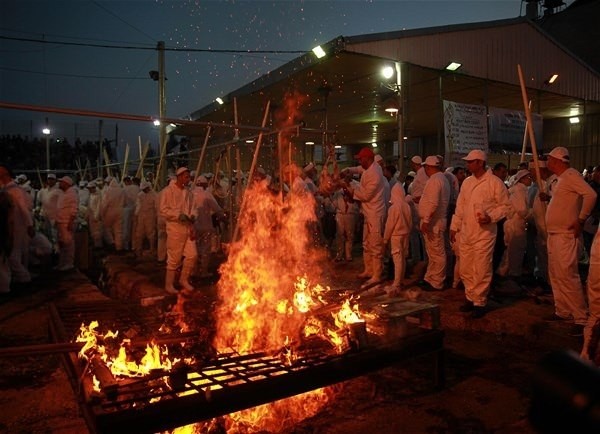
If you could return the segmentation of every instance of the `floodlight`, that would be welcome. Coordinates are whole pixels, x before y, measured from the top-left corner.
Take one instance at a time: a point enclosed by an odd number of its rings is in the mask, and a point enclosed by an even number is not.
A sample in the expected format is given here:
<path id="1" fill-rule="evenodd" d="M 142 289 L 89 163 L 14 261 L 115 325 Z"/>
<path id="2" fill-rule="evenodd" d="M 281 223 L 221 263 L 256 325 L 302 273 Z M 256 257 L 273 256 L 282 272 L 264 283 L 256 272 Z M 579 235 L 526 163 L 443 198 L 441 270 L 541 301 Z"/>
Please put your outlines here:
<path id="1" fill-rule="evenodd" d="M 326 56 L 326 53 L 320 45 L 318 45 L 312 49 L 312 51 L 318 59 L 320 59 Z"/>
<path id="2" fill-rule="evenodd" d="M 576 124 L 580 123 L 580 121 L 579 117 L 572 117 L 568 119 L 571 124 Z"/>
<path id="3" fill-rule="evenodd" d="M 451 71 L 455 71 L 459 69 L 462 65 L 461 63 L 455 62 L 450 62 L 445 68 L 446 70 Z"/>

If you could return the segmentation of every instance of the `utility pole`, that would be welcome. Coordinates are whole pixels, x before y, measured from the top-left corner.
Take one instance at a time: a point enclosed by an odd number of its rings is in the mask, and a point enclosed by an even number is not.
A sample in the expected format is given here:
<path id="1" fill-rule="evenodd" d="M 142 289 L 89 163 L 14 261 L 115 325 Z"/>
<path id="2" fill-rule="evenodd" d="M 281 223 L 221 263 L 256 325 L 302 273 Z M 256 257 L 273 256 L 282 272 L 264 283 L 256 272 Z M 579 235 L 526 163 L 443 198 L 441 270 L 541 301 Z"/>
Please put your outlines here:
<path id="1" fill-rule="evenodd" d="M 157 46 L 158 54 L 158 61 L 159 75 L 158 79 L 159 93 L 159 116 L 160 120 L 159 133 L 159 146 L 161 158 L 165 158 L 166 152 L 166 125 L 163 120 L 166 115 L 165 77 L 165 58 L 164 54 L 165 45 L 164 41 L 159 41 Z M 167 170 L 167 165 L 163 160 L 160 172 L 156 174 L 161 179 L 166 180 Z"/>

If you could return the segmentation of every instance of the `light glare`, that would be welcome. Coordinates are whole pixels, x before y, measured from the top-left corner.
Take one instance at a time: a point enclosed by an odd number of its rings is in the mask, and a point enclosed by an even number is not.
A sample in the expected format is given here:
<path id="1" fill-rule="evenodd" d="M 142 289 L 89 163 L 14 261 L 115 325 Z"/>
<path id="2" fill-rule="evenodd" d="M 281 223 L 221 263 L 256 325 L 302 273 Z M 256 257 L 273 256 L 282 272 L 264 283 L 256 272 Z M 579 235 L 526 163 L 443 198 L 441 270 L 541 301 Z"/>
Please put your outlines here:
<path id="1" fill-rule="evenodd" d="M 322 47 L 319 45 L 312 49 L 313 52 L 318 59 L 324 58 L 326 54 Z"/>

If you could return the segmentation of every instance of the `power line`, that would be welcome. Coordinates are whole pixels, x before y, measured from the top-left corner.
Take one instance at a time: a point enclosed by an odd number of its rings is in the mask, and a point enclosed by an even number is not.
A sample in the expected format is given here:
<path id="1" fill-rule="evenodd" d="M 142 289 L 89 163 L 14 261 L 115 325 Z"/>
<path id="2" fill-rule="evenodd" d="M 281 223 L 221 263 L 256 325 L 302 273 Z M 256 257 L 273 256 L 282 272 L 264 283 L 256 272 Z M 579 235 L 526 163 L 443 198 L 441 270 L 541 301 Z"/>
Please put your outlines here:
<path id="1" fill-rule="evenodd" d="M 99 3 L 97 1 L 91 0 L 92 3 L 109 14 L 125 24 L 143 35 L 147 37 L 151 40 L 157 43 L 156 39 L 126 21 L 120 17 L 110 10 L 103 6 Z"/>
<path id="2" fill-rule="evenodd" d="M 62 41 L 53 41 L 45 39 L 23 38 L 4 36 L 0 35 L 0 39 L 17 41 L 22 42 L 31 42 L 45 44 L 59 45 L 76 46 L 100 48 L 115 49 L 140 50 L 152 50 L 156 51 L 158 47 L 149 47 L 129 45 L 114 45 L 102 44 L 82 43 Z M 308 52 L 305 50 L 245 50 L 223 49 L 206 49 L 184 48 L 173 48 L 165 47 L 164 51 L 181 52 L 194 52 L 217 53 L 255 54 L 304 54 Z"/>
<path id="3" fill-rule="evenodd" d="M 103 79 L 112 79 L 119 80 L 117 79 L 138 80 L 148 80 L 148 77 L 141 77 L 119 76 L 107 76 L 85 75 L 69 74 L 61 73 L 57 73 L 37 71 L 21 69 L 5 67 L 0 67 L 0 70 L 15 72 L 35 74 L 43 75 L 68 77 L 77 78 Z"/>

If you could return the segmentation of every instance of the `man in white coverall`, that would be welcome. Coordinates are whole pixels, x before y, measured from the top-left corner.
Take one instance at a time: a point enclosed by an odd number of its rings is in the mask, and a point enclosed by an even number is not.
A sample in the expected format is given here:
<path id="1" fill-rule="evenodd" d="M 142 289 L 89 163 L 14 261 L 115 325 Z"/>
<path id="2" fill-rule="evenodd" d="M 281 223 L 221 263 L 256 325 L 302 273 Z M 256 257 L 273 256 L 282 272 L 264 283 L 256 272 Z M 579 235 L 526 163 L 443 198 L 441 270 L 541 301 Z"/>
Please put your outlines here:
<path id="1" fill-rule="evenodd" d="M 118 251 L 122 251 L 123 247 L 122 222 L 122 216 L 125 199 L 123 189 L 115 178 L 106 177 L 105 181 L 109 185 L 103 189 L 101 205 L 101 216 L 103 227 L 103 237 L 106 244 Z"/>
<path id="2" fill-rule="evenodd" d="M 46 186 L 39 191 L 37 198 L 40 215 L 42 218 L 42 225 L 41 229 L 51 243 L 56 244 L 56 229 L 55 225 L 56 217 L 56 207 L 58 196 L 62 193 L 57 184 L 55 174 L 51 173 L 47 175 L 47 181 Z"/>
<path id="3" fill-rule="evenodd" d="M 58 197 L 56 222 L 58 238 L 59 252 L 59 261 L 56 270 L 61 271 L 68 271 L 74 269 L 75 240 L 74 235 L 79 202 L 78 198 L 78 194 L 72 179 L 68 175 L 59 179 L 59 187 L 64 193 Z"/>
<path id="4" fill-rule="evenodd" d="M 196 187 L 193 191 L 194 209 L 194 213 L 196 217 L 194 224 L 194 228 L 196 236 L 196 244 L 198 255 L 199 278 L 208 278 L 213 275 L 209 272 L 211 245 L 211 239 L 217 231 L 213 224 L 213 214 L 220 220 L 226 220 L 226 216 L 223 210 L 209 191 L 207 191 L 208 185 L 208 181 L 205 176 L 199 175 L 196 180 Z"/>
<path id="5" fill-rule="evenodd" d="M 123 245 L 124 249 L 128 250 L 132 248 L 132 241 L 134 234 L 134 213 L 139 191 L 140 193 L 140 187 L 133 182 L 130 176 L 126 176 L 123 181 L 124 203 L 122 222 L 123 232 Z"/>
<path id="6" fill-rule="evenodd" d="M 349 193 L 353 195 L 353 199 L 361 202 L 361 209 L 364 217 L 363 232 L 363 249 L 364 271 L 358 276 L 362 278 L 371 278 L 363 285 L 368 286 L 382 281 L 383 265 L 383 232 L 386 212 L 385 197 L 385 186 L 387 182 L 379 165 L 374 162 L 374 154 L 371 148 L 364 147 L 355 157 L 365 170 L 362 175 L 359 183 L 354 182 L 348 188 Z"/>
<path id="7" fill-rule="evenodd" d="M 192 193 L 188 187 L 191 178 L 189 168 L 181 167 L 176 170 L 176 181 L 172 182 L 160 193 L 160 213 L 166 222 L 167 239 L 166 243 L 167 257 L 165 284 L 165 290 L 170 293 L 177 293 L 174 284 L 176 270 L 181 265 L 183 256 L 183 263 L 179 283 L 186 291 L 195 289 L 189 282 L 189 278 L 194 267 L 197 257 L 197 252 L 193 231 L 194 214 Z"/>
<path id="8" fill-rule="evenodd" d="M 101 194 L 97 190 L 97 186 L 95 181 L 92 181 L 86 185 L 89 192 L 89 197 L 87 213 L 87 220 L 90 233 L 94 246 L 94 248 L 102 248 L 102 224 L 100 217 Z"/>
<path id="9" fill-rule="evenodd" d="M 504 224 L 504 240 L 506 248 L 504 252 L 502 260 L 496 272 L 500 275 L 518 279 L 522 276 L 523 263 L 527 246 L 527 240 L 526 223 L 530 216 L 530 209 L 528 205 L 528 189 L 531 185 L 533 181 L 531 174 L 528 170 L 522 169 L 515 174 L 513 178 L 513 184 L 508 190 L 511 206 L 507 219 Z"/>
<path id="10" fill-rule="evenodd" d="M 26 263 L 26 258 L 29 254 L 29 240 L 34 236 L 33 221 L 32 216 L 28 208 L 29 199 L 26 192 L 15 183 L 12 178 L 9 169 L 0 165 L 0 187 L 9 195 L 12 205 L 9 218 L 12 222 L 12 249 L 9 258 L 9 264 L 11 275 L 11 281 L 18 283 L 27 283 L 31 281 L 31 276 L 25 265 Z"/>
<path id="11" fill-rule="evenodd" d="M 446 266 L 447 260 L 446 256 L 445 241 L 447 230 L 447 214 L 451 191 L 448 179 L 441 170 L 440 159 L 436 156 L 428 156 L 422 165 L 428 178 L 419 203 L 418 210 L 420 221 L 420 230 L 423 235 L 428 259 L 427 269 L 423 280 L 418 284 L 422 289 L 430 291 L 439 291 L 444 289 L 444 282 L 446 278 Z"/>
<path id="12" fill-rule="evenodd" d="M 548 204 L 546 215 L 549 277 L 554 297 L 555 313 L 549 320 L 568 320 L 572 318 L 574 322 L 571 334 L 576 335 L 581 335 L 588 318 L 588 312 L 578 269 L 579 247 L 579 240 L 584 223 L 591 213 L 594 207 L 597 195 L 591 186 L 586 182 L 578 171 L 570 167 L 570 157 L 567 149 L 563 147 L 555 147 L 548 155 L 547 167 L 553 173 L 557 175 L 558 179 L 552 190 L 552 197 Z"/>
<path id="13" fill-rule="evenodd" d="M 460 239 L 460 277 L 465 287 L 466 303 L 459 309 L 464 312 L 471 312 L 472 318 L 480 318 L 485 316 L 487 300 L 493 273 L 492 266 L 492 259 L 497 230 L 497 222 L 506 216 L 510 205 L 507 189 L 503 182 L 486 167 L 486 153 L 481 150 L 472 150 L 467 156 L 462 159 L 466 161 L 467 168 L 472 174 L 463 182 L 450 228 L 450 238 L 453 243 L 458 235 Z"/>
<path id="14" fill-rule="evenodd" d="M 135 225 L 133 226 L 135 231 L 133 241 L 133 246 L 137 258 L 141 258 L 143 253 L 143 245 L 144 239 L 148 239 L 150 253 L 151 257 L 156 255 L 156 232 L 157 224 L 156 205 L 157 197 L 149 182 L 143 181 L 140 185 L 140 190 L 137 195 L 135 208 L 134 211 Z"/>

